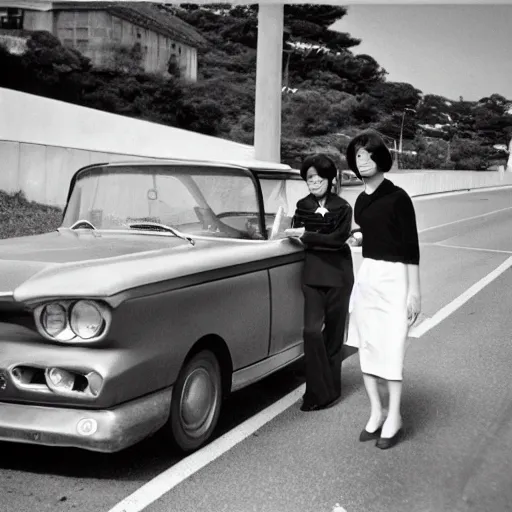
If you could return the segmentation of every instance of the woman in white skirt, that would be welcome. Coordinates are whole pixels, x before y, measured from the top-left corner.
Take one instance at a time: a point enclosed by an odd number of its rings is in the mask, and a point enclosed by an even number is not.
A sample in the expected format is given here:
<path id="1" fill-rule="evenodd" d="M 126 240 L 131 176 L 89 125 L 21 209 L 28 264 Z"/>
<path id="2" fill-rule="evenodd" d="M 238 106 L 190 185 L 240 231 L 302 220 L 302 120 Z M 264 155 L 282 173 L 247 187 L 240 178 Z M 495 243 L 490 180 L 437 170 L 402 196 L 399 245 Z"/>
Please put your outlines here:
<path id="1" fill-rule="evenodd" d="M 351 140 L 347 149 L 347 161 L 350 168 L 365 183 L 365 190 L 357 198 L 354 209 L 354 219 L 363 234 L 362 251 L 363 260 L 356 279 L 351 298 L 349 328 L 347 344 L 358 348 L 365 387 L 370 401 L 370 417 L 360 436 L 360 441 L 377 440 L 376 446 L 382 449 L 390 448 L 398 442 L 403 432 L 400 405 L 402 390 L 402 374 L 406 339 L 409 328 L 416 320 L 421 308 L 421 298 L 419 272 L 419 247 L 415 213 L 411 199 L 405 191 L 383 176 L 392 167 L 392 157 L 380 134 L 373 130 L 366 130 Z M 385 418 L 378 386 L 379 379 L 386 381 L 389 394 L 388 414 Z"/>

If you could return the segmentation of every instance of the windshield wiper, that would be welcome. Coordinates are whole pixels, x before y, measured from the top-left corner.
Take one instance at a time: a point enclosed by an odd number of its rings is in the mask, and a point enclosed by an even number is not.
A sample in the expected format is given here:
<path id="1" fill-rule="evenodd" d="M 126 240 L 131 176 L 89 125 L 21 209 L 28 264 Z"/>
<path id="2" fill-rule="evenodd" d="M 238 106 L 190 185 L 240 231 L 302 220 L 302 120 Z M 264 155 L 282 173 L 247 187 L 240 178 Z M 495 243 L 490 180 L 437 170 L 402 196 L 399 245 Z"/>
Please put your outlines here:
<path id="1" fill-rule="evenodd" d="M 84 219 L 81 219 L 72 224 L 69 229 L 73 230 L 77 229 L 82 226 L 91 229 L 96 230 L 95 226 L 89 221 Z"/>
<path id="2" fill-rule="evenodd" d="M 138 223 L 129 224 L 130 229 L 137 229 L 157 231 L 165 231 L 171 233 L 177 237 L 188 241 L 191 245 L 195 246 L 195 240 L 172 227 L 167 225 L 154 222 L 142 222 Z"/>

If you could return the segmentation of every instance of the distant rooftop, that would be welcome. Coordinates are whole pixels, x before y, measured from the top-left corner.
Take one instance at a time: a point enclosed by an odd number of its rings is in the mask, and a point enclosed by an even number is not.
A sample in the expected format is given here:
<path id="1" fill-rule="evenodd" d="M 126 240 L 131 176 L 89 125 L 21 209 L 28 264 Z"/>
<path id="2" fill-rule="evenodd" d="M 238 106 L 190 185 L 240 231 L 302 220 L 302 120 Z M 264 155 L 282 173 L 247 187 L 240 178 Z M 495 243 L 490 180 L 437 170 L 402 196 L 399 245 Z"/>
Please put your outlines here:
<path id="1" fill-rule="evenodd" d="M 100 1 L 61 1 L 53 3 L 52 9 L 56 11 L 69 10 L 105 10 L 114 16 L 157 33 L 164 35 L 176 41 L 196 48 L 206 45 L 206 39 L 190 25 L 179 18 L 160 8 L 156 4 L 144 2 L 124 2 L 120 3 L 116 2 Z"/>

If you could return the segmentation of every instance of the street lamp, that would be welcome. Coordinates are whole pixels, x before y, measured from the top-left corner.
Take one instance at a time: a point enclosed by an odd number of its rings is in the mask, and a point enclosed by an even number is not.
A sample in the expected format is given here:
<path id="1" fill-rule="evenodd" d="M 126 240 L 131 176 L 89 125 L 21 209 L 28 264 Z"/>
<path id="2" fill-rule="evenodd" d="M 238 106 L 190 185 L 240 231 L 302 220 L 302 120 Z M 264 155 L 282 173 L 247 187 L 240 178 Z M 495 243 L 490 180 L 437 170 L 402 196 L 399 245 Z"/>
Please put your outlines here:
<path id="1" fill-rule="evenodd" d="M 414 113 L 416 113 L 416 110 L 409 108 L 405 107 L 403 112 L 402 117 L 400 133 L 399 144 L 399 151 L 398 149 L 399 154 L 402 154 L 403 146 L 403 129 L 404 125 L 405 115 L 407 111 Z"/>

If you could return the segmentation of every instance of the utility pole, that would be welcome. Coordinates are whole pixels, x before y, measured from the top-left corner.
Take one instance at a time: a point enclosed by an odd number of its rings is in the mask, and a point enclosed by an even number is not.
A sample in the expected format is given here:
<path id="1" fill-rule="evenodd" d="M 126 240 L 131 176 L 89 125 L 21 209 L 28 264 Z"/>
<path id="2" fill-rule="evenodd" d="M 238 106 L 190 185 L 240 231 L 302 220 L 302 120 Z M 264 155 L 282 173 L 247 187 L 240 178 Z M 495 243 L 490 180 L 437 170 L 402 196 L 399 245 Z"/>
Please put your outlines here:
<path id="1" fill-rule="evenodd" d="M 403 150 L 403 129 L 404 125 L 405 115 L 407 111 L 414 113 L 416 113 L 416 110 L 409 108 L 405 107 L 403 111 L 401 123 L 400 133 L 399 144 L 399 153 L 402 154 Z"/>
<path id="2" fill-rule="evenodd" d="M 405 107 L 403 111 L 401 123 L 400 134 L 399 143 L 398 158 L 401 162 L 401 157 L 403 150 L 403 131 L 405 116 L 406 112 L 409 111 L 416 114 L 416 110 L 409 108 Z M 400 168 L 400 163 L 399 166 Z"/>

